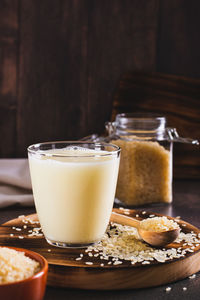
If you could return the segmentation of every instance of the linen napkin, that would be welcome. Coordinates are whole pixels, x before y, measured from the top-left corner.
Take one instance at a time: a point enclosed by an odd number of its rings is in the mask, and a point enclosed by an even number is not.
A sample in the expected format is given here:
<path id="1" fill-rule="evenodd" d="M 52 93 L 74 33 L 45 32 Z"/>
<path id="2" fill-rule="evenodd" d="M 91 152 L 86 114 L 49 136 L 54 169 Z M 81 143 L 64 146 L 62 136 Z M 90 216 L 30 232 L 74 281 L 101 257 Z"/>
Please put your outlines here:
<path id="1" fill-rule="evenodd" d="M 28 161 L 28 159 L 0 159 L 0 208 L 10 206 L 16 204 L 26 206 L 30 206 L 34 205 L 30 175 Z"/>

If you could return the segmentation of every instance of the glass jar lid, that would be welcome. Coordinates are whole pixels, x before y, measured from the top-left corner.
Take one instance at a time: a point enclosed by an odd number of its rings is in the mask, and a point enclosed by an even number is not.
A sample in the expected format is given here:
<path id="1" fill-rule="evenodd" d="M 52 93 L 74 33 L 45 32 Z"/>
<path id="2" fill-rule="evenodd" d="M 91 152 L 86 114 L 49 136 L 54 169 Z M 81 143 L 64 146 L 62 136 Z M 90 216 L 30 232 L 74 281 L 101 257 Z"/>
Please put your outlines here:
<path id="1" fill-rule="evenodd" d="M 118 114 L 116 117 L 115 124 L 117 129 L 131 131 L 141 133 L 154 133 L 161 132 L 165 131 L 166 125 L 166 117 L 151 113 L 134 113 L 136 114 L 130 113 L 121 113 L 123 114 Z"/>
<path id="2" fill-rule="evenodd" d="M 132 136 L 136 138 L 136 137 L 140 139 L 150 139 L 154 138 L 159 139 L 163 139 L 165 138 L 166 130 L 166 118 L 163 116 L 157 114 L 149 113 L 123 113 L 117 115 L 115 121 L 113 122 L 108 122 L 106 125 L 107 131 L 108 129 L 109 135 L 113 133 L 120 136 L 125 136 L 129 137 Z"/>
<path id="3" fill-rule="evenodd" d="M 123 138 L 132 138 L 140 140 L 142 139 L 149 140 L 166 140 L 172 142 L 190 143 L 198 145 L 199 144 L 198 140 L 194 140 L 189 138 L 183 138 L 179 136 L 175 128 L 170 128 L 166 127 L 167 123 L 166 117 L 158 114 L 152 113 L 147 113 L 125 113 L 117 114 L 114 122 L 106 122 L 106 128 L 108 132 L 109 136 L 114 134 Z"/>

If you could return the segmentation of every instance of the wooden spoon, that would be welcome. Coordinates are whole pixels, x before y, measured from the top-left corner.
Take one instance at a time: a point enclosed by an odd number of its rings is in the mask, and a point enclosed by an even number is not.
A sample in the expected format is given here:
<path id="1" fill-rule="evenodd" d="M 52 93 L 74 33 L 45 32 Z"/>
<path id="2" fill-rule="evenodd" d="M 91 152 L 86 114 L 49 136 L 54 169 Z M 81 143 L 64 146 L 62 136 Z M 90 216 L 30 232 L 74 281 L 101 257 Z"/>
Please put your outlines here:
<path id="1" fill-rule="evenodd" d="M 180 232 L 180 228 L 178 228 L 166 231 L 159 232 L 153 231 L 145 230 L 141 228 L 141 221 L 138 220 L 134 218 L 125 216 L 117 213 L 116 212 L 112 212 L 110 219 L 111 222 L 117 223 L 137 228 L 139 234 L 142 239 L 147 243 L 152 246 L 161 247 L 165 246 L 168 244 L 172 243 L 178 236 Z"/>

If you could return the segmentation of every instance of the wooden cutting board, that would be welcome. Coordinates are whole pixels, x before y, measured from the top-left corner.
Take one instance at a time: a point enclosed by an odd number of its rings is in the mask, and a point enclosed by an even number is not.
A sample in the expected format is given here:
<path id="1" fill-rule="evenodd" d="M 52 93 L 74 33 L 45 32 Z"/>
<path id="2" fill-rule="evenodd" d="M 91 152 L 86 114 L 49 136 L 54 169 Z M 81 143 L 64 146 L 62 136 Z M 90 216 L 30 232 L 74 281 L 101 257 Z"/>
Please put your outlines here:
<path id="1" fill-rule="evenodd" d="M 161 263 L 154 261 L 147 265 L 139 263 L 132 265 L 128 260 L 119 265 L 109 265 L 107 261 L 102 261 L 99 257 L 89 257 L 84 249 L 64 249 L 51 246 L 47 243 L 43 236 L 31 236 L 29 231 L 40 226 L 39 224 L 23 223 L 28 219 L 33 221 L 37 221 L 37 214 L 14 219 L 0 226 L 0 246 L 12 246 L 30 249 L 39 253 L 47 259 L 49 264 L 48 281 L 48 285 L 52 286 L 73 288 L 106 290 L 119 289 L 142 288 L 156 286 L 179 280 L 187 277 L 195 273 L 200 270 L 200 245 L 193 246 L 189 246 L 193 252 L 188 252 L 183 258 L 169 260 L 165 263 Z M 179 224 L 185 234 L 192 231 L 200 236 L 200 230 L 190 224 L 180 220 Z M 136 218 L 136 214 L 140 220 L 149 217 L 150 213 L 143 213 L 142 211 L 130 210 L 128 215 Z M 174 243 L 167 246 L 166 248 L 172 248 L 187 247 L 182 244 Z M 83 258 L 77 261 L 76 258 L 83 252 Z M 115 211 L 124 214 L 125 210 L 115 209 Z M 84 264 L 89 261 L 93 261 L 93 265 Z M 17 231 L 14 227 L 22 229 Z M 104 266 L 99 265 L 104 262 Z M 153 215 L 162 216 L 157 214 Z"/>

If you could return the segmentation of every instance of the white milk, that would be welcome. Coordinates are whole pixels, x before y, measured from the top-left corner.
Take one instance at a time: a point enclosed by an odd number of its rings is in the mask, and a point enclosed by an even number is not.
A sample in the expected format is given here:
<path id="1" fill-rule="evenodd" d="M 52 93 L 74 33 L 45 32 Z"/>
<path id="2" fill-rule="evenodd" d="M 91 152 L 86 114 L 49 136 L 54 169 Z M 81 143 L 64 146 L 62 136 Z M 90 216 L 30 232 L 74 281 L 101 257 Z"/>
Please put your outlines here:
<path id="1" fill-rule="evenodd" d="M 116 153 L 106 156 L 102 156 L 103 151 L 99 152 L 92 150 L 73 150 L 71 147 L 70 150 L 49 150 L 44 152 L 49 156 L 35 155 L 29 154 L 29 160 L 33 191 L 36 208 L 38 215 L 45 237 L 51 242 L 59 242 L 69 244 L 88 244 L 100 240 L 105 231 L 108 224 L 114 200 L 119 164 L 119 158 Z M 71 157 L 60 157 L 58 154 L 71 155 Z M 74 157 L 72 155 L 78 155 L 81 157 Z M 58 157 L 50 156 L 52 155 L 58 155 Z M 104 152 L 108 154 L 112 152 Z"/>

